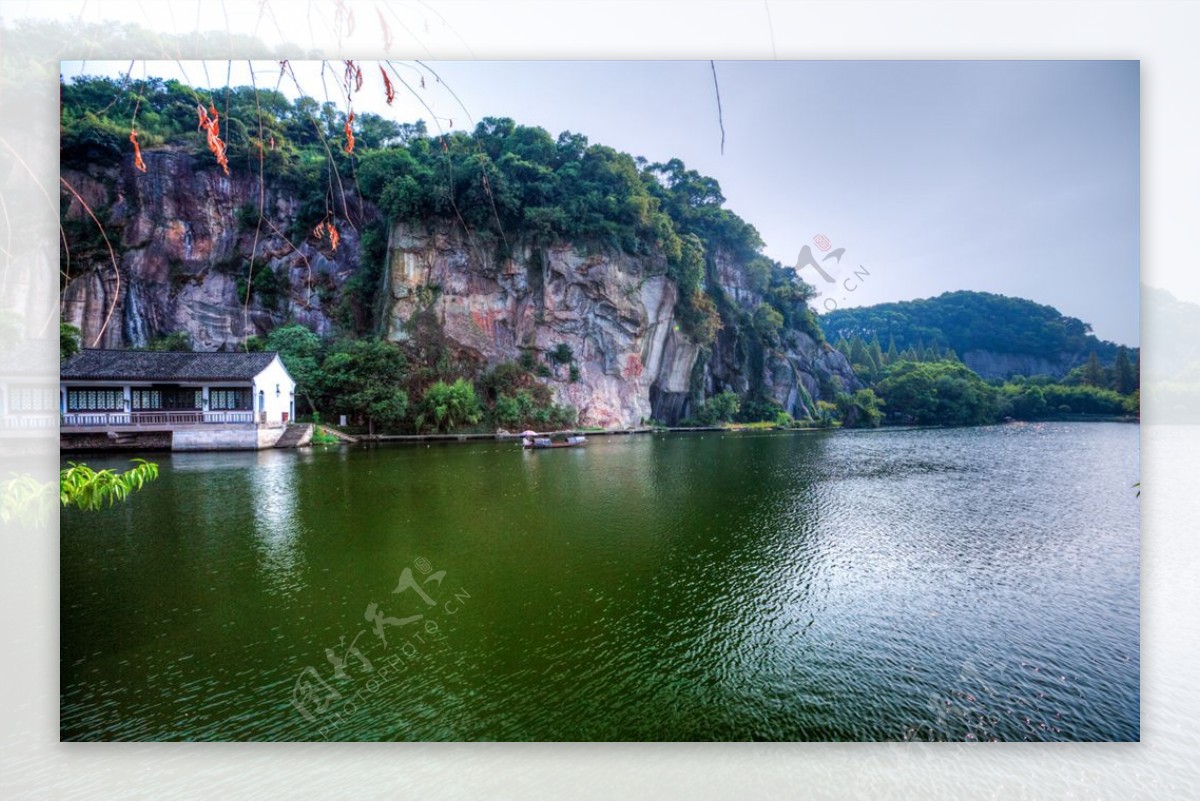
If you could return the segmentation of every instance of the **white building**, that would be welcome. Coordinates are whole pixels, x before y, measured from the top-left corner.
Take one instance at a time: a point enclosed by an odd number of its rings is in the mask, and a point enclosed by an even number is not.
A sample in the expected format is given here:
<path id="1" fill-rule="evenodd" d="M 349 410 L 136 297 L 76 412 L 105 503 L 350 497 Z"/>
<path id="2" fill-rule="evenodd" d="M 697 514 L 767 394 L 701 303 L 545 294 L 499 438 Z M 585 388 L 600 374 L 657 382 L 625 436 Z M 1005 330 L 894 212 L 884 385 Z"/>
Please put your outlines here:
<path id="1" fill-rule="evenodd" d="M 64 446 L 68 445 L 67 435 L 106 433 L 114 440 L 132 432 L 172 433 L 172 448 L 178 450 L 213 448 L 260 448 L 272 445 L 288 422 L 295 418 L 295 384 L 276 352 L 156 352 L 85 349 L 61 365 L 59 402 Z"/>

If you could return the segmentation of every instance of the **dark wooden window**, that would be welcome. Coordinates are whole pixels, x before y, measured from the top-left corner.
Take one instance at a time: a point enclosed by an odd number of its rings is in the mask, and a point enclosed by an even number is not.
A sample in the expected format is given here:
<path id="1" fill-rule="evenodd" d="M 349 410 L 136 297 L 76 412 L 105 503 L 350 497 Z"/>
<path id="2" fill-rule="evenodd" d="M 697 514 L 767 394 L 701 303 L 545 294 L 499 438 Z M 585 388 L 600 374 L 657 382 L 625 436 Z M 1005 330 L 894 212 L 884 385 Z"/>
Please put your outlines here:
<path id="1" fill-rule="evenodd" d="M 209 389 L 209 410 L 252 410 L 251 393 L 250 388 L 241 388 L 215 387 Z"/>
<path id="2" fill-rule="evenodd" d="M 163 409 L 162 392 L 158 389 L 133 388 L 131 391 L 132 405 L 132 409 L 136 411 L 153 410 L 159 410 Z"/>
<path id="3" fill-rule="evenodd" d="M 69 389 L 67 395 L 67 401 L 68 411 L 124 411 L 124 397 L 122 389 L 90 388 Z"/>

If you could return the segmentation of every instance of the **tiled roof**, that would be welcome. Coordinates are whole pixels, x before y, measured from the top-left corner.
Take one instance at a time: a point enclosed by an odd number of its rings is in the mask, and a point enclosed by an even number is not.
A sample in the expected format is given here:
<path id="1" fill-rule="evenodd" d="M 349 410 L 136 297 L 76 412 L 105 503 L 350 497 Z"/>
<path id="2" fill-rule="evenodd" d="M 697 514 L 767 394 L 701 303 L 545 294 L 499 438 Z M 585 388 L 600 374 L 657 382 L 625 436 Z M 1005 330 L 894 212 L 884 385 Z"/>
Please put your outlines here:
<path id="1" fill-rule="evenodd" d="M 94 380 L 114 380 L 121 379 L 141 381 L 152 380 L 172 381 L 225 380 L 251 380 L 270 364 L 277 352 L 163 352 L 85 349 L 62 364 L 60 372 L 61 379 Z"/>

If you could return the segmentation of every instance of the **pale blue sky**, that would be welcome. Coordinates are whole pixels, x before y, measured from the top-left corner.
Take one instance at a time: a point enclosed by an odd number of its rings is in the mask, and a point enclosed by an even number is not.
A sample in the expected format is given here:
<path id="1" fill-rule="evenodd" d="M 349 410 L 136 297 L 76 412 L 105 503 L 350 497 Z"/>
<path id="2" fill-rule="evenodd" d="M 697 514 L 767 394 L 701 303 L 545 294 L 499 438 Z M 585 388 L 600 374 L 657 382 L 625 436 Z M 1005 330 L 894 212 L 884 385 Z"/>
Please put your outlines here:
<path id="1" fill-rule="evenodd" d="M 431 62 L 473 119 L 501 115 L 557 133 L 567 130 L 656 162 L 675 157 L 720 182 L 729 207 L 761 231 L 768 255 L 790 265 L 814 235 L 823 234 L 846 253 L 834 275 L 843 280 L 862 264 L 870 274 L 847 287 L 827 284 L 809 268 L 801 273 L 823 293 L 816 305 L 849 306 L 924 297 L 955 289 L 982 290 L 1029 298 L 1090 322 L 1100 338 L 1138 344 L 1139 228 L 1139 64 L 1135 61 L 853 61 L 717 62 L 726 137 L 723 155 L 711 69 L 708 62 L 518 62 Z M 370 94 L 379 72 L 368 62 L 367 85 L 354 105 L 400 119 L 431 115 L 402 90 L 393 108 Z M 428 77 L 421 96 L 447 127 L 468 128 L 469 120 L 455 99 Z M 324 80 L 296 63 L 304 91 L 337 100 L 337 81 L 331 69 Z M 184 67 L 192 83 L 222 86 L 231 64 L 211 61 L 207 73 L 194 62 Z M 129 62 L 64 65 L 64 74 L 125 71 Z M 179 76 L 175 63 L 137 63 L 133 72 Z M 279 66 L 269 62 L 257 64 L 259 85 L 275 86 Z M 245 64 L 233 63 L 232 81 L 245 84 Z M 401 74 L 416 79 L 418 72 L 397 64 Z M 295 93 L 288 80 L 280 88 Z"/>

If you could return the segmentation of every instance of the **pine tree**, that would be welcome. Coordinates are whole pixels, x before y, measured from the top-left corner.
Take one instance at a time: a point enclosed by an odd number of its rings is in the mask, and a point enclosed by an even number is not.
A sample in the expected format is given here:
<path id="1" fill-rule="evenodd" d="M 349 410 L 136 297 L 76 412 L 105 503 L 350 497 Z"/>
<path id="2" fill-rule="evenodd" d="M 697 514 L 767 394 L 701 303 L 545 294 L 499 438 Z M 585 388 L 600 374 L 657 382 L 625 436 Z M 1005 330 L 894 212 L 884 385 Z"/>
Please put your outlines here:
<path id="1" fill-rule="evenodd" d="M 1102 387 L 1104 384 L 1104 370 L 1095 351 L 1092 351 L 1085 366 L 1082 379 L 1084 383 L 1096 387 Z"/>
<path id="2" fill-rule="evenodd" d="M 944 355 L 944 360 L 952 362 L 960 362 L 959 358 L 954 349 L 952 348 L 948 348 Z"/>
<path id="3" fill-rule="evenodd" d="M 893 335 L 889 335 L 889 342 L 886 354 L 886 364 L 891 365 L 899 359 L 899 355 Z"/>
<path id="4" fill-rule="evenodd" d="M 1129 356 L 1128 349 L 1124 346 L 1120 346 L 1117 351 L 1114 367 L 1114 384 L 1113 389 L 1120 394 L 1126 395 L 1136 389 L 1136 376 L 1132 362 Z"/>
<path id="5" fill-rule="evenodd" d="M 853 366 L 862 366 L 869 375 L 868 378 L 872 378 L 879 372 L 879 366 L 872 361 L 871 355 L 866 345 L 861 337 L 856 335 L 850 345 L 850 361 Z"/>
<path id="6" fill-rule="evenodd" d="M 876 373 L 881 372 L 886 363 L 882 351 L 877 332 L 873 337 L 868 349 L 869 354 L 876 367 Z"/>
<path id="7" fill-rule="evenodd" d="M 915 350 L 915 359 L 918 361 L 926 361 L 926 350 L 923 342 L 923 338 L 919 338 Z"/>

